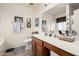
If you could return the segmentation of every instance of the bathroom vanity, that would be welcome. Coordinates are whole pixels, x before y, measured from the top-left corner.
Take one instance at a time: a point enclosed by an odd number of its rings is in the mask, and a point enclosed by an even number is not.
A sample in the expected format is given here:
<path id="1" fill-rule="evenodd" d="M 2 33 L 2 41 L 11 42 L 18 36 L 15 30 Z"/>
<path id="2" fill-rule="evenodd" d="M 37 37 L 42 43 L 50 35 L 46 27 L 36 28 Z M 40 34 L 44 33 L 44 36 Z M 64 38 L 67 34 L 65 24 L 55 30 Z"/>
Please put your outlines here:
<path id="1" fill-rule="evenodd" d="M 70 43 L 72 42 L 68 42 L 60 40 L 59 39 L 54 37 L 50 37 L 42 35 L 41 35 L 36 34 L 32 36 L 32 47 L 33 55 L 36 56 L 50 56 L 50 51 L 52 51 L 58 55 L 61 56 L 70 56 L 79 55 L 79 46 L 78 48 L 79 44 L 77 41 Z"/>

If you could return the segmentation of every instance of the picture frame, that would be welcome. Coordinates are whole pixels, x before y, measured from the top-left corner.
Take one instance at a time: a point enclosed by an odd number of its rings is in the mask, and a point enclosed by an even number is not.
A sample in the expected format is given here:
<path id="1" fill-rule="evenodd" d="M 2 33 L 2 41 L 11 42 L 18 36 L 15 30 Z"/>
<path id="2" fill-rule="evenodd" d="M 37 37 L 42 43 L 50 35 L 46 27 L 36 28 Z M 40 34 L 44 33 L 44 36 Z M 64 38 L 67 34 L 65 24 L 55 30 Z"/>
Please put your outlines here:
<path id="1" fill-rule="evenodd" d="M 47 24 L 46 20 L 42 20 L 42 24 L 41 28 L 42 26 L 42 31 L 45 32 L 47 31 Z"/>
<path id="2" fill-rule="evenodd" d="M 38 16 L 35 20 L 35 26 L 38 27 L 39 25 L 39 18 Z"/>
<path id="3" fill-rule="evenodd" d="M 23 21 L 23 17 L 15 16 L 14 17 L 14 22 L 22 23 Z"/>
<path id="4" fill-rule="evenodd" d="M 27 28 L 31 28 L 31 18 L 27 18 Z"/>
<path id="5" fill-rule="evenodd" d="M 42 24 L 45 25 L 46 23 L 46 21 L 44 20 L 42 20 Z"/>

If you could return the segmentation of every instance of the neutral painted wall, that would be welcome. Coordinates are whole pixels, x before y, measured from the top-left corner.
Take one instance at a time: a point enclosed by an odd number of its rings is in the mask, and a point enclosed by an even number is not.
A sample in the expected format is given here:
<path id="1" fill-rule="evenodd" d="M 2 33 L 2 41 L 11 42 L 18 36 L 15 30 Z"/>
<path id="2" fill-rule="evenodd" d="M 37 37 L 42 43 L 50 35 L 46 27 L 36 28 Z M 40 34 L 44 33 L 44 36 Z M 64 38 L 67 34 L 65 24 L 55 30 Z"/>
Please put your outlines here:
<path id="1" fill-rule="evenodd" d="M 32 22 L 32 27 L 30 28 L 24 27 L 26 28 L 22 29 L 24 30 L 18 33 L 14 33 L 12 30 L 12 25 L 13 27 L 12 23 L 14 19 L 14 16 L 19 16 L 23 17 L 23 21 L 25 22 L 23 22 L 26 26 L 26 18 L 31 17 L 33 23 L 33 16 L 34 14 L 32 9 L 28 7 L 16 5 L 17 4 L 0 4 L 0 38 L 5 38 L 5 39 L 7 43 L 6 46 L 7 44 L 6 48 L 10 48 L 17 47 L 24 45 L 24 40 L 28 37 L 26 36 L 31 36 L 31 34 L 33 30 L 33 24 Z"/>
<path id="2" fill-rule="evenodd" d="M 55 21 L 54 21 L 54 17 L 52 15 L 49 15 L 49 14 L 45 14 L 47 10 L 51 9 L 52 8 L 57 5 L 56 3 L 50 3 L 47 7 L 44 6 L 44 3 L 40 4 L 39 7 L 37 7 L 36 9 L 34 9 L 34 17 L 36 18 L 36 17 L 39 17 L 40 18 L 40 26 L 39 27 L 34 27 L 35 29 L 33 29 L 38 31 L 41 32 L 42 30 L 41 30 L 41 22 L 42 22 L 42 20 L 47 20 L 47 27 L 49 28 L 49 27 L 51 28 L 50 26 L 50 22 L 53 25 Z M 54 26 L 52 27 L 53 30 Z M 48 32 L 50 29 L 48 29 Z M 44 14 L 44 15 L 43 14 Z M 52 22 L 52 23 L 51 22 Z"/>
<path id="3" fill-rule="evenodd" d="M 39 30 L 37 31 L 41 32 L 41 22 L 43 19 L 41 14 L 45 8 L 44 6 L 40 5 L 39 4 L 39 9 L 38 7 L 33 9 L 32 7 L 32 9 L 28 7 L 20 5 L 14 4 L 0 4 L 0 29 L 1 27 L 0 32 L 0 38 L 5 38 L 5 39 L 7 43 L 6 46 L 7 44 L 6 48 L 10 48 L 17 47 L 24 45 L 24 40 L 29 36 L 31 36 L 32 31 Z M 31 17 L 32 19 L 32 27 L 30 28 L 24 27 L 26 28 L 22 29 L 24 30 L 18 33 L 14 33 L 12 30 L 12 23 L 14 19 L 14 16 L 19 16 L 23 17 L 24 22 L 22 23 L 26 25 L 26 18 Z M 47 19 L 48 24 L 47 22 L 48 25 L 48 28 L 54 28 L 54 23 L 55 23 L 54 16 L 50 15 L 45 15 L 44 17 L 46 21 Z M 39 17 L 40 19 L 40 23 L 39 27 L 35 27 L 35 21 L 34 21 L 36 17 Z M 53 26 L 50 26 L 50 22 L 51 23 Z M 48 9 L 50 9 L 50 7 L 46 7 Z M 49 32 L 49 29 L 48 30 Z"/>

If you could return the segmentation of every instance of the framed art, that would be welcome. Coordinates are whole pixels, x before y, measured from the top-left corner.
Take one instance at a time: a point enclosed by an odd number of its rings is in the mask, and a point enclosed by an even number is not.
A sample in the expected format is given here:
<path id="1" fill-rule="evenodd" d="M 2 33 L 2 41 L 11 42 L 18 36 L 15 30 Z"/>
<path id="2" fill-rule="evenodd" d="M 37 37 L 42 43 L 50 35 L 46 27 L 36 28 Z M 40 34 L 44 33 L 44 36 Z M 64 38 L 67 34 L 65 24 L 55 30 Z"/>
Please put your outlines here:
<path id="1" fill-rule="evenodd" d="M 31 28 L 31 18 L 27 18 L 27 28 Z"/>
<path id="2" fill-rule="evenodd" d="M 38 27 L 39 25 L 39 18 L 38 16 L 35 20 L 35 26 Z"/>
<path id="3" fill-rule="evenodd" d="M 14 17 L 13 28 L 13 32 L 21 32 L 23 30 L 22 25 L 23 21 L 23 17 L 15 16 Z"/>
<path id="4" fill-rule="evenodd" d="M 42 31 L 45 32 L 47 31 L 47 25 L 46 20 L 42 20 Z"/>
<path id="5" fill-rule="evenodd" d="M 14 22 L 22 23 L 23 21 L 23 17 L 15 16 L 14 18 Z"/>

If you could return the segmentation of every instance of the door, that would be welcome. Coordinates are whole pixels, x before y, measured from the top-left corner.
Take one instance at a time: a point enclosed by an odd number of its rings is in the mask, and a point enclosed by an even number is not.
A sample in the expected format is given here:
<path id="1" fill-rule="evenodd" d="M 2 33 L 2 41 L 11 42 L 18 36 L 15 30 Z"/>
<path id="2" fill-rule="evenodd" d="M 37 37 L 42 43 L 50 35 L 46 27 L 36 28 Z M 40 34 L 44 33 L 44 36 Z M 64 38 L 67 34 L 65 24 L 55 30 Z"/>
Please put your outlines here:
<path id="1" fill-rule="evenodd" d="M 36 55 L 38 56 L 42 56 L 42 47 L 37 44 L 36 45 Z"/>
<path id="2" fill-rule="evenodd" d="M 34 57 L 36 54 L 35 49 L 36 45 L 35 47 L 35 42 L 32 41 L 32 53 Z"/>

